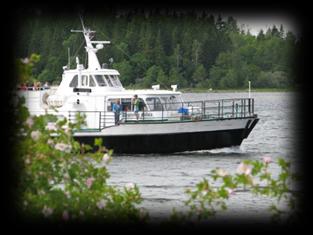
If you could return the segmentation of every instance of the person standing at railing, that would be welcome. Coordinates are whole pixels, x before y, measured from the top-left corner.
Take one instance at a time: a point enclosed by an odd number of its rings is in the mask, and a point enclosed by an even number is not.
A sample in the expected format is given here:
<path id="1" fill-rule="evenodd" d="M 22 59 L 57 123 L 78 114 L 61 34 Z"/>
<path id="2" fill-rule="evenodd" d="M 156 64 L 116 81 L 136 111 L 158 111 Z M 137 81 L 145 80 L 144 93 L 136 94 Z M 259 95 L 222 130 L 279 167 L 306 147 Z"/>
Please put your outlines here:
<path id="1" fill-rule="evenodd" d="M 119 125 L 120 117 L 120 113 L 121 109 L 120 100 L 118 99 L 115 104 L 114 102 L 112 105 L 112 111 L 114 112 L 115 120 L 115 125 Z"/>
<path id="2" fill-rule="evenodd" d="M 139 102 L 138 95 L 134 95 L 134 97 L 132 101 L 133 105 L 133 109 L 136 117 L 137 122 L 139 118 Z"/>

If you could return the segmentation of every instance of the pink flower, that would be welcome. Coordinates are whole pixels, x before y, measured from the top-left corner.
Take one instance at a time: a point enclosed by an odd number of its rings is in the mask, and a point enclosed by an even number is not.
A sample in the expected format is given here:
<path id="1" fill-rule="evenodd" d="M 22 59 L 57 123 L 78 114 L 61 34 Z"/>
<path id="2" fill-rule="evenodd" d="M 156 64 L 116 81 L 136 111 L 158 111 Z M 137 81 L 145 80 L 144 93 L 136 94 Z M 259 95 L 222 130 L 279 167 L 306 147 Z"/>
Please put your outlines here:
<path id="1" fill-rule="evenodd" d="M 272 162 L 272 160 L 270 156 L 264 156 L 263 158 L 263 162 L 266 164 L 268 164 Z"/>
<path id="2" fill-rule="evenodd" d="M 127 183 L 125 186 L 126 189 L 129 190 L 133 190 L 135 187 L 134 183 Z"/>
<path id="3" fill-rule="evenodd" d="M 52 131 L 56 131 L 57 129 L 56 124 L 53 122 L 48 122 L 46 126 L 46 130 Z"/>
<path id="4" fill-rule="evenodd" d="M 39 140 L 39 139 L 41 135 L 42 134 L 38 131 L 32 131 L 31 134 L 31 138 L 35 141 Z"/>
<path id="5" fill-rule="evenodd" d="M 42 211 L 42 212 L 44 216 L 44 217 L 48 217 L 53 213 L 53 209 L 45 206 L 44 207 Z"/>
<path id="6" fill-rule="evenodd" d="M 31 128 L 34 122 L 32 118 L 33 117 L 28 117 L 26 121 L 25 122 L 28 127 Z"/>
<path id="7" fill-rule="evenodd" d="M 226 189 L 228 193 L 228 195 L 234 195 L 235 193 L 234 189 L 229 188 Z"/>
<path id="8" fill-rule="evenodd" d="M 24 64 L 28 64 L 30 62 L 29 58 L 26 57 L 26 58 L 21 59 L 21 62 Z"/>
<path id="9" fill-rule="evenodd" d="M 52 139 L 48 139 L 47 144 L 51 146 L 53 146 L 54 142 Z"/>
<path id="10" fill-rule="evenodd" d="M 201 194 L 204 198 L 208 193 L 208 190 L 203 190 L 202 192 L 201 190 Z"/>
<path id="11" fill-rule="evenodd" d="M 111 158 L 107 153 L 105 154 L 104 155 L 102 159 L 102 163 L 103 161 L 106 165 L 111 159 Z"/>
<path id="12" fill-rule="evenodd" d="M 95 179 L 93 177 L 89 177 L 86 181 L 86 184 L 89 189 L 92 185 L 93 183 L 93 182 Z"/>
<path id="13" fill-rule="evenodd" d="M 67 191 L 65 192 L 64 193 L 69 200 L 71 198 L 71 196 L 70 192 Z"/>
<path id="14" fill-rule="evenodd" d="M 106 208 L 105 207 L 106 205 L 106 201 L 103 199 L 102 199 L 97 203 L 97 207 L 100 209 Z"/>
<path id="15" fill-rule="evenodd" d="M 216 171 L 217 175 L 223 177 L 228 175 L 227 171 L 226 171 L 223 169 L 218 168 Z"/>
<path id="16" fill-rule="evenodd" d="M 68 153 L 70 153 L 72 148 L 72 146 L 67 144 L 62 143 L 58 143 L 55 145 L 55 149 Z"/>
<path id="17" fill-rule="evenodd" d="M 70 133 L 71 128 L 67 125 L 66 124 L 62 126 L 62 128 L 66 133 Z"/>
<path id="18" fill-rule="evenodd" d="M 63 220 L 67 220 L 65 221 L 69 220 L 69 215 L 68 211 L 65 210 L 62 215 Z"/>
<path id="19" fill-rule="evenodd" d="M 237 173 L 242 174 L 249 175 L 251 172 L 251 166 L 248 165 L 242 162 L 242 164 L 241 162 L 237 169 Z"/>

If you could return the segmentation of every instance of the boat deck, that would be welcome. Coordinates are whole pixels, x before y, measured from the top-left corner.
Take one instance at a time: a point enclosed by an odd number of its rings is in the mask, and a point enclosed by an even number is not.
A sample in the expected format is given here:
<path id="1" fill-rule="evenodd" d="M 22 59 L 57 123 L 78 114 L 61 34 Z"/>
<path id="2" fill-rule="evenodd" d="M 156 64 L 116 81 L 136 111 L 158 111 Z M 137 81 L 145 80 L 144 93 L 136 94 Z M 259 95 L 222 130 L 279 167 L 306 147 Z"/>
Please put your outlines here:
<path id="1" fill-rule="evenodd" d="M 164 109 L 162 108 L 167 106 L 164 103 L 161 110 L 155 111 L 148 111 L 144 108 L 139 114 L 139 118 L 137 121 L 133 111 L 121 112 L 119 123 L 115 123 L 114 112 L 92 111 L 75 111 L 69 112 L 69 121 L 74 122 L 77 114 L 84 114 L 86 117 L 91 116 L 96 120 L 96 126 L 89 128 L 84 128 L 78 131 L 91 132 L 100 132 L 105 129 L 120 125 L 154 124 L 180 123 L 209 121 L 224 120 L 237 119 L 256 118 L 257 116 L 254 112 L 254 100 L 251 98 L 242 98 L 238 99 L 226 99 L 216 100 L 200 101 L 184 102 L 179 104 L 179 106 L 176 105 L 176 109 Z"/>

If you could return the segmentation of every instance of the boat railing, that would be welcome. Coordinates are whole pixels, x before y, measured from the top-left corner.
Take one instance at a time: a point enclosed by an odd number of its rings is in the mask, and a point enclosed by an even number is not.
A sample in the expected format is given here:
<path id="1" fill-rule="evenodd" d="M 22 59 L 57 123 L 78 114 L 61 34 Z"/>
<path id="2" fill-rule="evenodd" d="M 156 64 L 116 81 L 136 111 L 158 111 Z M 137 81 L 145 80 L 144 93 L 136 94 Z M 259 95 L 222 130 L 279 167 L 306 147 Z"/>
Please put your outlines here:
<path id="1" fill-rule="evenodd" d="M 74 123 L 75 123 L 77 119 L 77 115 L 84 116 L 86 124 L 81 127 L 81 130 L 86 130 L 93 131 L 91 130 L 99 131 L 107 127 L 114 126 L 115 124 L 115 117 L 113 112 L 97 111 L 69 111 L 68 114 L 68 118 L 69 122 Z"/>
<path id="2" fill-rule="evenodd" d="M 83 126 L 82 129 L 92 131 L 92 130 L 99 131 L 105 128 L 111 127 L 116 125 L 146 123 L 181 122 L 208 120 L 238 119 L 243 118 L 255 117 L 254 110 L 254 98 L 240 98 L 236 99 L 207 100 L 203 101 L 193 101 L 170 103 L 162 103 L 156 110 L 152 110 L 148 107 L 144 106 L 138 114 L 138 121 L 134 111 L 121 111 L 118 124 L 116 121 L 114 112 L 110 111 L 69 111 L 68 118 L 70 122 L 75 122 L 77 113 L 85 115 L 86 121 L 86 126 Z"/>
<path id="3" fill-rule="evenodd" d="M 164 103 L 156 110 L 149 110 L 146 106 L 139 113 L 139 119 L 137 120 L 135 115 L 133 111 L 123 112 L 123 119 L 126 123 L 136 121 L 147 121 L 145 122 L 154 121 L 168 122 L 171 121 L 189 121 L 206 120 L 210 120 L 217 119 L 215 120 L 227 119 L 242 118 L 251 117 L 255 116 L 254 111 L 254 98 L 238 98 L 234 99 L 207 100 L 201 101 L 192 101 L 169 103 Z"/>

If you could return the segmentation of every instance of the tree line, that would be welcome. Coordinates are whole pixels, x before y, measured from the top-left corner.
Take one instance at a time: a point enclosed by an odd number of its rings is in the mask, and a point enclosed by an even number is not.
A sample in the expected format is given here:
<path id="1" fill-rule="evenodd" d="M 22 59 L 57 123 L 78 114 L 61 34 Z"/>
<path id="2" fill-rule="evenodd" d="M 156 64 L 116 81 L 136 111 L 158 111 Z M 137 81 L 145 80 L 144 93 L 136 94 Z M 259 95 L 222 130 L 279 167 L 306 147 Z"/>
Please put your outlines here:
<path id="1" fill-rule="evenodd" d="M 95 40 L 110 40 L 112 44 L 99 51 L 98 56 L 100 62 L 119 70 L 122 83 L 125 87 L 148 88 L 155 84 L 160 84 L 162 88 L 170 88 L 170 84 L 178 84 L 179 88 L 210 88 L 214 89 L 243 88 L 247 87 L 248 81 L 252 81 L 253 87 L 264 88 L 291 88 L 297 85 L 296 69 L 301 44 L 301 40 L 290 31 L 286 32 L 283 25 L 269 27 L 265 33 L 262 29 L 256 36 L 247 31 L 242 30 L 234 17 L 223 18 L 219 15 L 214 15 L 204 10 L 187 12 L 176 10 L 168 10 L 157 12 L 150 10 L 126 10 L 120 11 L 116 10 L 102 15 L 84 15 L 84 25 L 96 31 Z M 70 29 L 81 29 L 81 24 L 78 17 L 59 17 L 36 15 L 25 20 L 18 30 L 18 40 L 16 52 L 16 57 L 21 58 L 26 57 L 33 53 L 40 54 L 40 60 L 33 70 L 33 74 L 36 79 L 42 82 L 58 83 L 61 79 L 63 67 L 69 63 L 71 68 L 75 68 L 75 56 L 79 57 L 81 62 L 87 65 L 87 58 L 84 46 L 84 39 L 82 33 L 71 33 Z M 68 51 L 71 57 L 68 63 Z"/>

